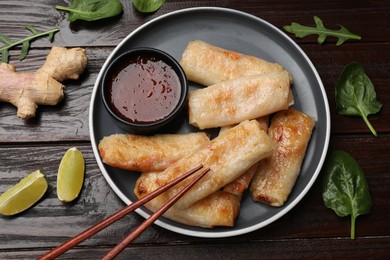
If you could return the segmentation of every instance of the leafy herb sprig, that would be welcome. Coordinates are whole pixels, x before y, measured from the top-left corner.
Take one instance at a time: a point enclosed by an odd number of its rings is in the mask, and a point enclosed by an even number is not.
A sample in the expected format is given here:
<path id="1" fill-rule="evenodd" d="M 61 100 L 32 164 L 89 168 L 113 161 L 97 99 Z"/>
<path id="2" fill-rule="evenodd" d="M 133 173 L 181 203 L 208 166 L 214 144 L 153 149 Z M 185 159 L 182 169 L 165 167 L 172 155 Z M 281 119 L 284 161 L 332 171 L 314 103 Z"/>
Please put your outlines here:
<path id="1" fill-rule="evenodd" d="M 165 0 L 132 0 L 132 2 L 134 6 L 139 12 L 144 13 L 149 13 L 157 11 L 165 2 Z"/>
<path id="2" fill-rule="evenodd" d="M 119 14 L 123 11 L 123 6 L 119 0 L 71 0 L 71 4 L 69 7 L 65 6 L 56 6 L 56 9 L 65 11 L 69 12 L 68 21 L 72 22 L 78 20 L 93 21 L 101 19 L 115 16 Z"/>
<path id="3" fill-rule="evenodd" d="M 48 37 L 51 42 L 53 38 L 55 33 L 59 31 L 58 27 L 47 31 L 39 31 L 36 29 L 31 25 L 27 25 L 24 27 L 32 33 L 32 35 L 19 40 L 14 41 L 9 38 L 9 37 L 5 35 L 0 33 L 0 40 L 4 45 L 0 47 L 0 52 L 2 56 L 1 62 L 3 62 L 8 63 L 10 54 L 9 51 L 12 48 L 19 45 L 22 45 L 22 48 L 21 53 L 19 59 L 22 60 L 27 56 L 29 49 L 31 41 L 37 38 L 44 36 L 48 36 Z"/>
<path id="4" fill-rule="evenodd" d="M 314 20 L 316 25 L 315 27 L 305 26 L 294 22 L 289 25 L 283 27 L 287 32 L 295 34 L 296 37 L 301 38 L 310 35 L 314 34 L 318 35 L 317 43 L 321 44 L 325 41 L 326 37 L 331 36 L 338 38 L 336 45 L 338 46 L 342 44 L 347 40 L 352 39 L 356 40 L 360 40 L 361 36 L 352 33 L 344 27 L 340 25 L 340 29 L 338 30 L 327 29 L 323 24 L 322 20 L 318 17 L 314 15 Z"/>
<path id="5" fill-rule="evenodd" d="M 356 62 L 351 62 L 344 68 L 336 85 L 336 104 L 338 113 L 344 115 L 357 116 L 361 116 L 374 136 L 377 136 L 377 132 L 368 120 L 368 115 L 378 113 L 383 105 L 377 100 L 375 89 L 372 82 L 365 72 L 362 65 Z"/>
<path id="6" fill-rule="evenodd" d="M 363 171 L 356 160 L 348 153 L 343 151 L 333 151 L 327 159 L 324 166 L 323 191 L 322 197 L 326 207 L 331 209 L 340 217 L 351 215 L 350 239 L 355 239 L 355 228 L 356 218 L 361 215 L 370 213 L 372 205 L 372 200 L 366 178 Z"/>

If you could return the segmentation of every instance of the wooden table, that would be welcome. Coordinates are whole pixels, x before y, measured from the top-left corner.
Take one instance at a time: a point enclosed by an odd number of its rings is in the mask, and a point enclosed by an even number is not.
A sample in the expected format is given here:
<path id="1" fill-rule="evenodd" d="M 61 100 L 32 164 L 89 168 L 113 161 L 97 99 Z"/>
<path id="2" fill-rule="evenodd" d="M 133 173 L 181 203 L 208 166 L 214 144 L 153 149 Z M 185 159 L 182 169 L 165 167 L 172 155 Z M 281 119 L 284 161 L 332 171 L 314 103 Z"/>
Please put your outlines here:
<path id="1" fill-rule="evenodd" d="M 193 1 L 169 0 L 156 12 L 148 15 L 137 13 L 129 0 L 122 0 L 124 11 L 121 16 L 91 23 L 77 22 L 70 24 L 67 20 L 67 14 L 56 10 L 55 5 L 66 5 L 70 1 L 50 0 L 13 0 L 0 2 L 0 32 L 18 40 L 28 34 L 24 26 L 29 23 L 41 30 L 47 30 L 57 26 L 60 30 L 51 44 L 45 37 L 32 42 L 30 53 L 24 61 L 18 61 L 19 47 L 12 50 L 10 63 L 15 65 L 18 71 L 35 70 L 41 66 L 52 45 L 86 48 L 89 61 L 87 69 L 79 81 L 66 81 L 65 99 L 57 106 L 41 106 L 35 119 L 23 120 L 16 117 L 16 109 L 10 104 L 0 103 L 0 194 L 29 173 L 38 169 L 45 170 L 49 184 L 49 188 L 43 199 L 32 208 L 14 217 L 0 217 L 0 259 L 23 258 L 35 258 L 123 207 L 124 203 L 115 194 L 101 174 L 91 148 L 88 119 L 91 94 L 97 75 L 103 63 L 115 46 L 132 31 L 149 20 L 172 11 L 190 7 L 215 6 L 237 9 L 249 13 L 266 20 L 280 29 L 294 21 L 306 25 L 313 25 L 313 15 L 319 16 L 329 28 L 338 29 L 337 23 L 362 36 L 361 41 L 349 41 L 338 47 L 334 38 L 329 38 L 324 45 L 317 44 L 315 36 L 298 39 L 290 35 L 307 54 L 317 69 L 323 81 L 329 100 L 332 124 L 329 151 L 341 149 L 353 154 L 365 172 L 373 200 L 373 206 L 370 214 L 358 217 L 356 239 L 349 239 L 350 217 L 340 218 L 324 206 L 322 199 L 321 174 L 309 192 L 294 209 L 277 221 L 257 231 L 234 237 L 214 239 L 197 238 L 177 234 L 154 225 L 148 229 L 118 257 L 125 259 L 213 259 L 307 258 L 375 259 L 390 258 L 390 110 L 388 106 L 390 100 L 390 3 L 384 0 L 370 1 L 366 0 L 310 1 L 285 1 L 281 0 L 265 1 Z M 335 84 L 344 66 L 354 60 L 361 63 L 375 86 L 378 98 L 383 105 L 382 111 L 368 118 L 380 134 L 376 138 L 371 134 L 361 118 L 341 116 L 335 110 Z M 74 203 L 64 204 L 57 199 L 55 188 L 58 165 L 65 151 L 74 145 L 83 152 L 86 162 L 85 180 L 81 195 Z M 63 255 L 64 258 L 93 259 L 101 257 L 127 234 L 143 221 L 142 217 L 134 213 Z"/>

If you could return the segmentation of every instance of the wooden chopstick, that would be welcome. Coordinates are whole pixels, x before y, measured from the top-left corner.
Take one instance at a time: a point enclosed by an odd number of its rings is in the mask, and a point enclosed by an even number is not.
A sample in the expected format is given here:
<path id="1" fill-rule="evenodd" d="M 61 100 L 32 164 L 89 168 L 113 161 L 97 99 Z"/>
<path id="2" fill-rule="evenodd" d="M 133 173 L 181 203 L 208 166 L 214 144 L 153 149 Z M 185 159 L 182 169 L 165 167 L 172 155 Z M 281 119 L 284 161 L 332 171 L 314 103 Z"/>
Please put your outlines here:
<path id="1" fill-rule="evenodd" d="M 170 188 L 188 177 L 203 167 L 203 165 L 200 165 L 187 172 L 174 180 L 150 193 L 144 197 L 130 204 L 102 221 L 80 233 L 47 253 L 39 257 L 38 259 L 53 259 L 59 256 L 93 235 L 117 221 L 123 217 L 159 195 Z M 160 216 L 156 216 L 154 220 L 149 223 L 149 219 L 143 223 L 140 227 L 145 226 L 138 234 L 135 234 L 135 237 L 131 240 L 133 240 L 144 230 L 156 220 Z M 190 184 L 194 185 L 201 177 L 209 171 L 209 169 L 207 169 L 192 182 Z M 169 201 L 170 205 L 160 215 L 164 213 L 167 209 L 175 203 L 175 201 L 173 202 Z M 177 194 L 184 195 L 185 191 Z M 183 189 L 184 191 L 189 185 Z M 192 187 L 191 185 L 186 191 Z M 153 216 L 161 210 L 152 215 Z M 165 204 L 164 206 L 161 208 L 165 208 Z M 177 201 L 180 197 L 176 199 Z M 146 222 L 148 224 L 143 224 Z M 137 230 L 141 228 L 136 229 Z"/>
<path id="2" fill-rule="evenodd" d="M 119 243 L 105 256 L 101 259 L 107 260 L 112 259 L 117 255 L 130 243 L 136 238 L 148 227 L 163 214 L 178 200 L 191 188 L 211 169 L 207 168 L 201 173 L 192 181 L 173 197 L 157 211 L 152 215 L 145 221 L 136 229 L 131 233 L 123 240 Z"/>

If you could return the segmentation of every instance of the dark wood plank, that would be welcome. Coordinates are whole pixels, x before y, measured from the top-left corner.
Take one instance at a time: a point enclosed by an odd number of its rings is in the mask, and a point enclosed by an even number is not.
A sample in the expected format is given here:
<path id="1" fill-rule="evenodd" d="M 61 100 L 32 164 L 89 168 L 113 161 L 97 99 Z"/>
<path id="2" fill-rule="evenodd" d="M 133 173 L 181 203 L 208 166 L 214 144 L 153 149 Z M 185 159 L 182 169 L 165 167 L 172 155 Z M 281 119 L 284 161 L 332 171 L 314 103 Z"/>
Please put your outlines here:
<path id="1" fill-rule="evenodd" d="M 80 80 L 66 82 L 66 98 L 59 106 L 39 108 L 37 118 L 26 121 L 15 118 L 15 108 L 11 105 L 2 103 L 0 107 L 1 122 L 0 120 L 1 132 L 0 141 L 5 142 L 48 141 L 89 140 L 88 123 L 88 112 L 90 96 L 97 75 L 103 62 L 118 42 L 126 36 L 122 34 L 124 30 L 115 30 L 111 27 L 116 24 L 126 22 L 126 28 L 134 29 L 127 19 L 138 19 L 135 24 L 139 24 L 158 15 L 162 12 L 173 11 L 170 9 L 181 8 L 183 4 L 181 1 L 173 1 L 168 3 L 157 13 L 150 15 L 142 15 L 134 11 L 131 5 L 124 3 L 126 12 L 116 22 L 108 21 L 93 28 L 88 27 L 81 29 L 99 38 L 110 41 L 102 45 L 110 45 L 106 48 L 97 48 L 91 47 L 87 49 L 89 60 L 87 71 Z M 335 85 L 343 67 L 348 63 L 354 60 L 361 62 L 366 69 L 376 88 L 379 100 L 384 104 L 389 103 L 390 96 L 386 95 L 387 87 L 390 83 L 389 74 L 390 46 L 387 42 L 381 44 L 375 43 L 370 44 L 352 43 L 337 47 L 333 44 L 324 45 L 310 44 L 303 40 L 299 40 L 292 36 L 293 39 L 299 42 L 317 68 L 326 88 L 332 114 L 332 122 L 337 121 L 337 124 L 332 124 L 332 132 L 337 133 L 368 133 L 368 129 L 361 118 L 341 116 L 335 112 L 334 93 Z M 63 45 L 78 46 L 89 45 L 81 42 L 89 38 L 76 35 L 80 30 L 73 30 L 69 32 L 78 38 L 71 38 L 72 44 L 67 44 L 56 39 L 52 44 L 47 44 L 47 40 L 43 39 L 35 42 L 28 58 L 21 62 L 17 61 L 19 50 L 12 51 L 11 62 L 21 71 L 34 71 L 42 65 L 51 45 Z M 21 1 L 15 4 L 0 3 L 5 5 L 1 10 L 7 10 L 6 14 L 0 16 L 4 23 L 0 23 L 0 32 L 4 33 L 17 38 L 22 36 L 25 31 L 23 28 L 16 28 L 7 24 L 20 26 L 20 20 L 15 20 L 16 12 L 27 12 L 20 8 L 25 2 Z M 58 12 L 52 8 L 56 3 L 49 1 L 36 2 L 28 9 L 28 15 L 22 15 L 23 19 L 39 19 L 39 21 L 45 21 L 46 16 L 54 20 L 58 19 Z M 286 10 L 298 10 L 303 7 L 306 11 L 325 7 L 320 4 L 315 4 L 310 1 L 304 5 L 300 4 L 299 8 L 293 2 L 283 6 L 281 3 L 267 2 L 259 7 L 253 3 L 246 5 L 247 11 L 262 17 L 264 11 L 272 5 L 280 7 L 281 13 Z M 384 106 L 379 114 L 370 116 L 370 120 L 380 134 L 389 131 L 390 116 L 388 107 Z M 366 15 L 377 15 L 374 17 L 383 17 L 375 12 L 385 11 L 388 6 L 381 2 L 371 3 L 359 0 L 353 8 L 360 12 L 366 11 Z M 349 7 L 337 1 L 333 1 L 327 4 L 327 10 L 343 10 Z M 364 26 L 373 26 L 366 30 L 372 32 L 380 29 L 369 23 L 372 19 L 365 19 Z M 205 0 L 191 5 L 197 6 L 211 4 Z M 105 30 L 118 32 L 109 36 L 103 32 L 95 30 Z M 220 5 L 235 8 L 238 4 L 234 1 L 228 4 Z M 45 9 L 44 15 L 33 15 Z M 90 43 L 94 45 L 100 45 L 97 39 Z M 337 15 L 332 13 L 333 19 L 337 19 Z M 385 19 L 382 24 L 390 24 Z M 117 36 L 116 41 L 111 36 Z M 33 24 L 33 20 L 26 21 Z M 65 14 L 61 19 L 66 19 Z M 65 29 L 61 28 L 61 33 Z M 57 131 L 57 127 L 62 131 Z"/>
<path id="2" fill-rule="evenodd" d="M 326 26 L 332 29 L 339 29 L 338 24 L 343 25 L 353 32 L 363 36 L 363 42 L 389 42 L 390 34 L 386 33 L 390 20 L 388 15 L 390 8 L 386 1 L 356 1 L 352 4 L 347 1 L 328 1 L 320 3 L 308 0 L 296 2 L 288 1 L 264 1 L 260 4 L 252 1 L 209 1 L 205 0 L 195 1 L 167 1 L 161 9 L 154 13 L 146 15 L 136 12 L 130 1 L 121 1 L 124 8 L 123 14 L 117 17 L 94 22 L 75 22 L 70 24 L 67 20 L 68 13 L 54 9 L 55 5 L 69 5 L 66 1 L 45 0 L 33 1 L 21 0 L 16 3 L 10 2 L 0 2 L 0 32 L 19 39 L 26 35 L 25 24 L 32 24 L 43 31 L 57 26 L 62 31 L 56 35 L 54 43 L 63 46 L 74 46 L 77 42 L 77 46 L 115 46 L 128 34 L 140 25 L 158 16 L 183 8 L 207 6 L 216 6 L 236 9 L 251 13 L 268 21 L 280 28 L 293 22 L 297 22 L 307 25 L 314 25 L 313 16 L 316 15 L 322 18 Z M 40 39 L 35 42 L 34 47 L 48 47 L 52 44 L 45 39 Z M 313 36 L 297 41 L 301 42 L 315 42 L 317 37 Z M 330 42 L 336 42 L 332 38 Z"/>
<path id="3" fill-rule="evenodd" d="M 88 48 L 87 53 L 89 61 L 86 71 L 78 81 L 66 81 L 65 98 L 58 106 L 40 106 L 36 118 L 29 120 L 22 120 L 16 117 L 16 109 L 11 104 L 0 103 L 0 142 L 26 142 L 80 140 L 89 140 L 89 132 L 88 123 L 89 107 L 92 90 L 101 67 L 113 48 Z M 388 95 L 388 88 L 390 81 L 388 76 L 390 65 L 390 44 L 386 44 L 347 45 L 338 47 L 331 45 L 322 46 L 316 45 L 301 45 L 317 69 L 322 80 L 327 93 L 331 114 L 333 133 L 370 133 L 364 122 L 360 117 L 351 117 L 339 115 L 335 110 L 335 86 L 344 66 L 353 60 L 361 63 L 375 86 L 378 98 L 384 105 L 380 113 L 370 116 L 369 119 L 380 135 L 390 131 L 390 109 L 386 104 L 390 103 L 390 95 Z M 38 50 L 32 49 L 29 58 L 23 61 L 14 63 L 18 71 L 34 71 L 42 65 L 49 50 Z"/>
<path id="4" fill-rule="evenodd" d="M 390 44 L 379 45 L 377 44 L 347 44 L 343 46 L 325 45 L 327 46 L 309 45 L 301 45 L 301 46 L 313 63 L 317 70 L 323 82 L 328 97 L 329 105 L 331 111 L 332 133 L 368 133 L 368 129 L 363 120 L 359 117 L 355 117 L 339 115 L 336 110 L 335 95 L 335 87 L 344 67 L 349 63 L 353 61 L 359 62 L 364 68 L 366 73 L 372 81 L 376 91 L 378 100 L 383 104 L 381 111 L 377 114 L 369 116 L 369 120 L 379 133 L 389 133 L 389 129 L 390 111 L 387 105 L 390 101 L 390 96 L 388 91 L 388 87 L 390 83 L 390 78 L 388 77 L 390 65 Z"/>
<path id="5" fill-rule="evenodd" d="M 88 127 L 89 108 L 92 90 L 101 67 L 107 57 L 112 50 L 103 48 L 96 51 L 93 49 L 87 49 L 88 63 L 86 70 L 79 80 L 69 80 L 63 83 L 66 87 L 64 91 L 66 97 L 57 106 L 39 106 L 36 117 L 28 120 L 22 120 L 16 116 L 16 109 L 12 104 L 0 103 L 0 113 L 1 117 L 0 124 L 0 142 L 26 142 L 80 140 L 89 140 L 89 125 Z M 18 71 L 36 71 L 44 62 L 49 50 L 31 50 L 29 58 L 24 61 L 14 63 Z"/>
<path id="6" fill-rule="evenodd" d="M 148 244 L 140 245 L 130 245 L 114 259 L 199 259 L 304 259 L 388 259 L 390 255 L 388 248 L 390 242 L 389 238 L 382 238 L 368 237 L 366 238 L 359 238 L 353 241 L 345 238 L 335 239 L 289 239 L 250 241 L 242 241 L 235 243 L 216 242 L 201 244 L 173 243 L 159 245 L 157 246 Z M 111 249 L 108 247 L 100 248 L 84 248 L 72 249 L 60 257 L 62 259 L 97 259 L 102 257 Z M 12 250 L 5 252 L 0 252 L 0 257 L 4 259 L 15 259 L 36 258 L 47 251 L 37 249 L 32 251 L 16 250 Z"/>
<path id="7" fill-rule="evenodd" d="M 55 246 L 60 241 L 64 241 L 119 209 L 124 205 L 109 187 L 98 168 L 89 144 L 76 143 L 60 145 L 48 145 L 44 147 L 26 146 L 1 146 L 0 151 L 1 158 L 0 165 L 2 171 L 1 175 L 0 194 L 30 172 L 40 168 L 46 173 L 50 188 L 45 197 L 34 207 L 15 217 L 0 217 L 0 237 L 5 237 L 0 242 L 0 250 L 15 247 L 29 248 Z M 357 221 L 357 237 L 378 236 L 388 236 L 390 232 L 390 227 L 387 223 L 390 216 L 390 204 L 388 197 L 390 186 L 390 180 L 386 169 L 390 169 L 389 154 L 390 137 L 372 138 L 343 137 L 333 137 L 330 150 L 341 149 L 348 151 L 357 159 L 366 173 L 374 203 L 371 214 L 359 217 Z M 349 218 L 339 218 L 330 210 L 324 207 L 321 197 L 321 175 L 304 199 L 290 212 L 279 220 L 264 228 L 240 237 L 229 238 L 222 241 L 236 242 L 243 239 L 248 240 L 288 238 L 292 239 L 312 237 L 349 237 Z M 60 160 L 67 149 L 74 145 L 80 148 L 86 159 L 86 176 L 84 186 L 80 197 L 75 203 L 65 204 L 58 200 L 55 192 L 57 171 Z M 143 219 L 136 214 L 131 214 L 125 220 L 121 221 L 85 242 L 86 245 L 102 245 L 114 243 L 140 223 Z M 147 243 L 153 241 L 160 243 L 183 241 L 190 243 L 203 243 L 205 239 L 187 237 L 167 231 L 156 226 L 151 226 L 136 243 Z M 29 158 L 21 163 L 20 157 Z M 218 242 L 222 240 L 215 239 L 210 241 Z M 49 223 L 44 219 L 51 219 Z M 359 147 L 365 147 L 364 151 Z"/>
<path id="8" fill-rule="evenodd" d="M 350 217 L 340 218 L 324 206 L 322 200 L 321 174 L 309 192 L 298 205 L 285 216 L 264 228 L 241 236 L 218 239 L 210 239 L 190 237 L 174 233 L 154 225 L 145 231 L 118 259 L 201 259 L 256 259 L 260 258 L 289 259 L 305 258 L 366 259 L 390 259 L 390 226 L 388 222 L 390 215 L 390 179 L 387 174 L 390 167 L 390 110 L 389 79 L 390 57 L 390 4 L 384 0 L 375 1 L 359 0 L 353 2 L 336 0 L 324 1 L 283 1 L 279 0 L 251 1 L 170 0 L 158 11 L 148 15 L 137 13 L 129 0 L 121 0 L 125 9 L 121 16 L 94 22 L 68 22 L 66 13 L 55 9 L 54 5 L 68 5 L 69 1 L 55 0 L 40 0 L 0 1 L 0 32 L 18 40 L 30 33 L 24 28 L 25 24 L 33 24 L 38 30 L 45 30 L 55 27 L 61 28 L 52 43 L 45 37 L 34 41 L 27 59 L 18 62 L 20 47 L 13 49 L 10 63 L 14 64 L 19 71 L 33 71 L 40 67 L 52 46 L 86 47 L 89 60 L 87 70 L 80 80 L 66 82 L 65 99 L 57 106 L 44 106 L 39 108 L 37 118 L 25 121 L 16 117 L 16 110 L 12 105 L 0 103 L 0 194 L 35 169 L 44 169 L 49 183 L 49 191 L 34 207 L 14 217 L 0 217 L 0 259 L 34 258 L 123 207 L 124 203 L 120 200 L 109 186 L 100 172 L 91 149 L 88 125 L 89 103 L 93 86 L 102 64 L 116 45 L 133 30 L 155 17 L 188 7 L 215 6 L 237 9 L 264 19 L 282 30 L 284 25 L 296 22 L 306 25 L 314 25 L 313 15 L 320 16 L 328 28 L 338 29 L 338 23 L 363 37 L 361 41 L 349 41 L 341 46 L 335 46 L 336 38 L 329 38 L 324 45 L 318 45 L 316 35 L 300 39 L 288 34 L 306 53 L 317 69 L 323 81 L 329 101 L 332 123 L 332 132 L 329 152 L 339 148 L 348 152 L 356 158 L 366 174 L 373 200 L 373 207 L 370 214 L 357 217 L 356 240 L 349 240 Z M 334 91 L 337 80 L 344 66 L 354 60 L 361 63 L 375 86 L 378 98 L 383 105 L 381 112 L 368 117 L 380 135 L 377 139 L 372 136 L 361 118 L 338 115 L 335 110 Z M 81 196 L 72 203 L 61 203 L 56 196 L 56 175 L 60 161 L 66 150 L 75 145 L 84 153 L 86 161 L 86 176 Z M 66 254 L 63 258 L 80 259 L 95 259 L 104 255 L 111 247 L 143 221 L 142 217 L 134 213 L 91 238 Z"/>
<path id="9" fill-rule="evenodd" d="M 67 145 L 41 147 L 25 146 L 1 149 L 1 165 L 4 169 L 1 174 L 0 194 L 30 172 L 40 169 L 44 171 L 49 184 L 49 188 L 43 199 L 34 207 L 23 213 L 14 217 L 1 217 L 1 237 L 6 238 L 0 241 L 0 249 L 8 248 L 12 245 L 22 247 L 36 247 L 46 245 L 54 246 L 59 241 L 75 235 L 94 223 L 112 214 L 124 206 L 107 184 L 97 167 L 91 148 L 88 144 L 71 144 Z M 84 154 L 86 165 L 85 181 L 79 199 L 71 203 L 63 203 L 58 200 L 56 193 L 56 179 L 59 163 L 66 150 L 73 146 L 77 146 Z M 89 243 L 103 243 L 107 237 L 114 239 L 130 228 L 134 228 L 142 220 L 138 215 L 134 214 L 123 221 L 121 225 L 113 225 L 110 230 L 104 231 L 89 241 Z M 20 155 L 29 159 L 20 166 Z"/>

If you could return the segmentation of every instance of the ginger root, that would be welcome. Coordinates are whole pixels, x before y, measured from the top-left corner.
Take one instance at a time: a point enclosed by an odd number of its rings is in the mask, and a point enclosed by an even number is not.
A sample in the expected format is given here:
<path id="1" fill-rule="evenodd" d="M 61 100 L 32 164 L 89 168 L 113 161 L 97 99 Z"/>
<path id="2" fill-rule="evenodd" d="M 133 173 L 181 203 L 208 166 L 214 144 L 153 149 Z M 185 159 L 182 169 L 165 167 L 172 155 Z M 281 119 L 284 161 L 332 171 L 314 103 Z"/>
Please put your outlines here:
<path id="1" fill-rule="evenodd" d="M 73 48 L 69 49 L 61 47 L 52 47 L 43 66 L 35 72 L 17 72 L 13 65 L 5 63 L 0 63 L 0 101 L 8 102 L 17 107 L 17 115 L 21 118 L 26 119 L 35 117 L 36 110 L 39 105 L 56 105 L 63 99 L 64 95 L 63 91 L 64 87 L 60 82 L 67 79 L 78 79 L 80 74 L 83 72 L 87 64 L 87 59 L 85 49 L 79 48 Z"/>

